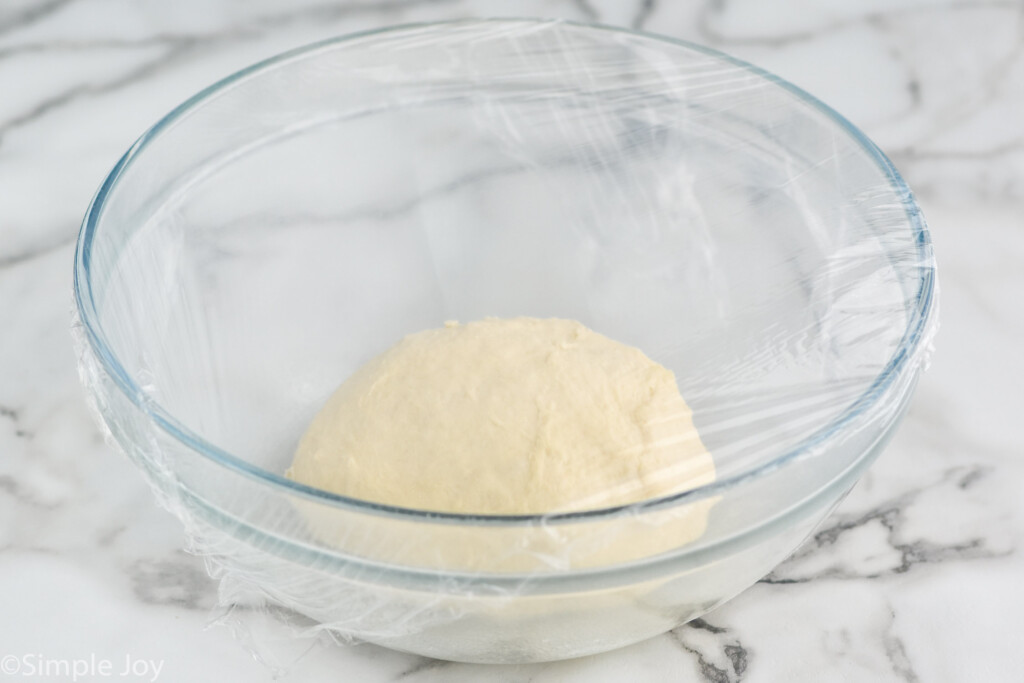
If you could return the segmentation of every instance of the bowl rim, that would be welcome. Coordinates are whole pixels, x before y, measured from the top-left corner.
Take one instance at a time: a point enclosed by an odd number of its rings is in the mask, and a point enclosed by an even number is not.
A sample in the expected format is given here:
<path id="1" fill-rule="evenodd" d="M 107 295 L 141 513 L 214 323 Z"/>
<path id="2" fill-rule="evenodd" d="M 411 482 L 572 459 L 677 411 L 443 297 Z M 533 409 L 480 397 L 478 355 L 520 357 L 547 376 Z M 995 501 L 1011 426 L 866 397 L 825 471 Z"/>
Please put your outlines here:
<path id="1" fill-rule="evenodd" d="M 929 231 L 913 194 L 888 157 L 866 135 L 835 110 L 802 89 L 761 68 L 717 50 L 672 37 L 618 27 L 559 19 L 495 18 L 408 23 L 347 34 L 308 44 L 259 61 L 206 87 L 170 111 L 134 142 L 104 179 L 88 207 L 79 232 L 74 259 L 73 287 L 76 316 L 89 346 L 102 367 L 132 404 L 169 436 L 204 457 L 240 475 L 259 481 L 288 494 L 332 507 L 392 517 L 433 522 L 511 525 L 591 521 L 664 509 L 719 495 L 749 480 L 755 479 L 816 451 L 816 447 L 848 428 L 880 399 L 903 372 L 916 370 L 920 363 L 909 364 L 930 337 L 936 301 L 937 281 Z M 100 329 L 90 276 L 91 248 L 109 195 L 134 161 L 159 134 L 202 105 L 244 81 L 281 66 L 354 41 L 408 31 L 498 24 L 529 26 L 556 25 L 594 33 L 623 34 L 649 42 L 700 53 L 739 68 L 795 96 L 801 105 L 822 114 L 874 161 L 896 197 L 900 199 L 920 257 L 920 281 L 906 329 L 897 349 L 867 390 L 834 419 L 785 452 L 758 466 L 686 491 L 624 505 L 570 512 L 515 515 L 470 514 L 434 511 L 378 503 L 336 494 L 306 485 L 254 465 L 201 438 L 143 392 L 110 349 Z"/>

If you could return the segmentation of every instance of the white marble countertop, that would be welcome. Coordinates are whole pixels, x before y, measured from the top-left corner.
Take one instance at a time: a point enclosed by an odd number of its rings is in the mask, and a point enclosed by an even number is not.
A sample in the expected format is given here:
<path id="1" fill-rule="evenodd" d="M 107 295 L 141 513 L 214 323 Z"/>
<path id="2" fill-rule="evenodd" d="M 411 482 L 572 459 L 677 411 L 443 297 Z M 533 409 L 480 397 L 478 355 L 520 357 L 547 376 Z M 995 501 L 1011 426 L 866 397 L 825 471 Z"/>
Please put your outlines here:
<path id="1" fill-rule="evenodd" d="M 1024 5 L 1020 1 L 914 0 L 860 3 L 735 0 L 533 0 L 493 2 L 455 0 L 257 1 L 4 0 L 0 5 L 0 632 L 0 660 L 10 680 L 71 680 L 73 676 L 32 674 L 44 661 L 111 660 L 109 674 L 94 668 L 77 680 L 258 681 L 272 677 L 221 627 L 206 628 L 217 591 L 198 559 L 183 552 L 180 524 L 156 506 L 139 473 L 103 442 L 85 407 L 68 334 L 73 243 L 90 196 L 118 157 L 157 118 L 201 87 L 253 61 L 311 41 L 364 28 L 420 20 L 492 15 L 554 16 L 636 27 L 711 45 L 768 68 L 809 90 L 850 118 L 889 154 L 914 188 L 933 230 L 940 267 L 942 325 L 932 366 L 896 439 L 812 542 L 765 580 L 702 620 L 638 645 L 596 657 L 545 665 L 493 667 L 436 662 L 367 645 L 317 649 L 297 663 L 285 680 L 330 681 L 766 681 L 1015 681 L 1024 669 L 1024 561 L 1019 552 L 1024 534 L 1024 354 Z M 121 675 L 127 658 L 138 674 Z"/>

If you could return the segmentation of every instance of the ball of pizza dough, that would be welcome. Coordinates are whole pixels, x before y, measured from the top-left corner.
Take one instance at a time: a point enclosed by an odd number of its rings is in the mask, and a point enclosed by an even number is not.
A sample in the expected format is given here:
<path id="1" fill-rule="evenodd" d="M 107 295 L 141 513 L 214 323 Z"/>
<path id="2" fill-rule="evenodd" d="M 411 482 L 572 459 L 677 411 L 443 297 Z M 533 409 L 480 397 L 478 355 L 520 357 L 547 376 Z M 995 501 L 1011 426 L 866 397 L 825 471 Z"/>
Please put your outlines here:
<path id="1" fill-rule="evenodd" d="M 455 323 L 409 335 L 356 371 L 327 401 L 302 438 L 287 476 L 301 483 L 357 499 L 429 511 L 475 514 L 514 515 L 575 511 L 623 505 L 690 489 L 714 481 L 715 467 L 692 422 L 692 413 L 679 393 L 673 373 L 637 349 L 605 337 L 572 320 L 523 318 L 491 318 L 462 325 Z"/>

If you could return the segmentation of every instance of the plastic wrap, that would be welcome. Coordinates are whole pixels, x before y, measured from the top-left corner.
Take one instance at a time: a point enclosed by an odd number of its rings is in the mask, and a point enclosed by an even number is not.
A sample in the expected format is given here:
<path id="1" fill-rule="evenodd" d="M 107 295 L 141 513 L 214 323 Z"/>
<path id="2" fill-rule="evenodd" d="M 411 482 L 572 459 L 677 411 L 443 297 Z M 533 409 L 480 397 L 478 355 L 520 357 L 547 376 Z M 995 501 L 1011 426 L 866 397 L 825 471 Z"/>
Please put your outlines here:
<path id="1" fill-rule="evenodd" d="M 935 323 L 935 268 L 927 229 L 908 189 L 879 150 L 839 116 L 798 89 L 739 61 L 699 47 L 635 33 L 559 22 L 509 20 L 412 26 L 339 39 L 286 54 L 233 76 L 182 105 L 141 138 L 110 174 L 86 215 L 76 257 L 74 328 L 83 380 L 111 436 L 144 473 L 161 503 L 184 522 L 192 546 L 220 582 L 221 622 L 233 627 L 272 666 L 281 666 L 311 638 L 362 639 L 433 656 L 470 661 L 541 661 L 598 652 L 649 637 L 702 614 L 757 580 L 796 548 L 877 455 L 901 418 L 927 354 Z M 284 478 L 302 430 L 336 387 L 358 367 L 408 334 L 456 320 L 523 316 L 569 318 L 641 351 L 672 372 L 715 463 L 715 481 L 664 497 L 611 508 L 519 516 L 442 513 L 347 499 Z"/>

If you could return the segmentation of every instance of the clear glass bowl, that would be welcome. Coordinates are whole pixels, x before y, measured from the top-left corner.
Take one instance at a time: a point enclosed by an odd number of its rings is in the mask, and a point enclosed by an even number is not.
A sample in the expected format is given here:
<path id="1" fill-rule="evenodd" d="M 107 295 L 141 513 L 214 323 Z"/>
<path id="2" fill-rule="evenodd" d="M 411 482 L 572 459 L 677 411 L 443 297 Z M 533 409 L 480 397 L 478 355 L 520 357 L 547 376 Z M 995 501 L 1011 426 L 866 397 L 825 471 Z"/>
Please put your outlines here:
<path id="1" fill-rule="evenodd" d="M 424 655 L 476 662 L 538 662 L 604 651 L 656 635 L 712 609 L 756 581 L 797 547 L 880 452 L 906 409 L 934 323 L 935 275 L 928 232 L 909 191 L 884 155 L 848 122 L 809 95 L 749 65 L 697 46 L 638 33 L 559 22 L 502 19 L 402 27 L 326 41 L 258 64 L 194 96 L 141 137 L 105 180 L 83 223 L 74 270 L 82 375 L 112 436 L 144 472 L 162 503 L 178 515 L 222 582 L 222 600 L 289 607 L 333 631 Z M 324 400 L 350 372 L 406 334 L 455 320 L 519 316 L 572 318 L 643 351 L 673 371 L 717 464 L 717 482 L 679 495 L 625 507 L 559 515 L 511 517 L 440 514 L 346 499 L 283 478 L 299 435 Z M 674 525 L 691 515 L 707 515 L 707 528 L 697 540 L 681 541 Z"/>

